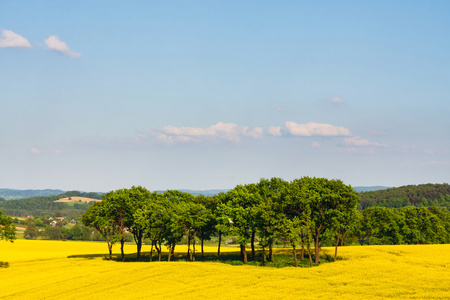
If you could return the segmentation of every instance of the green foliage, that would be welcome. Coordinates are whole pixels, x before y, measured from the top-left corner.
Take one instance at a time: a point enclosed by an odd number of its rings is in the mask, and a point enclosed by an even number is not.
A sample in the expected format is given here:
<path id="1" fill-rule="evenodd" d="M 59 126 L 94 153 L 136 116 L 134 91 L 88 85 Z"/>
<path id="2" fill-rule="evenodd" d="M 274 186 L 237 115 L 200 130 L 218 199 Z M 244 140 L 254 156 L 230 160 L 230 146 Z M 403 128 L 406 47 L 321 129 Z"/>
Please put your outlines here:
<path id="1" fill-rule="evenodd" d="M 450 184 L 423 184 L 421 185 L 411 185 L 394 188 L 390 188 L 382 190 L 366 192 L 362 192 L 359 194 L 360 200 L 359 210 L 363 210 L 369 207 L 376 206 L 380 206 L 392 208 L 401 208 L 407 206 L 415 206 L 419 207 L 436 206 L 450 208 Z"/>
<path id="2" fill-rule="evenodd" d="M 10 241 L 13 242 L 16 237 L 15 236 L 15 226 L 12 220 L 9 216 L 5 215 L 0 209 L 0 240 Z"/>
<path id="3" fill-rule="evenodd" d="M 369 244 L 373 245 L 388 244 L 425 244 L 446 243 L 450 242 L 450 214 L 446 208 L 440 209 L 436 207 L 429 208 L 417 207 L 405 207 L 401 209 L 397 209 L 381 207 L 371 207 L 363 211 L 363 218 L 361 219 L 356 233 L 361 244 Z"/>
<path id="4" fill-rule="evenodd" d="M 28 220 L 26 229 L 24 232 L 24 238 L 27 239 L 36 239 L 39 235 L 39 231 L 36 226 L 34 221 L 32 220 Z"/>

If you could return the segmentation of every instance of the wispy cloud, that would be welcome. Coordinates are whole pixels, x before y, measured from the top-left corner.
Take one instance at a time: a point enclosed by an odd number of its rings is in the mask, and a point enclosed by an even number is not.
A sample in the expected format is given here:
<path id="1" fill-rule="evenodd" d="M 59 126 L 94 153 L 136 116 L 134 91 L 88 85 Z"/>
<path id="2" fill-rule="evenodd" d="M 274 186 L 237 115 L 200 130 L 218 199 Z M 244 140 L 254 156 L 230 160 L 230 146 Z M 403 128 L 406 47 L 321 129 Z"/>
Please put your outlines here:
<path id="1" fill-rule="evenodd" d="M 250 128 L 246 126 L 240 126 L 234 123 L 228 123 L 218 122 L 218 123 L 205 128 L 191 127 L 186 127 L 166 126 L 159 130 L 157 129 L 152 129 L 149 134 L 142 134 L 138 137 L 139 141 L 146 140 L 149 136 L 156 138 L 156 140 L 164 143 L 168 143 L 201 142 L 206 141 L 217 142 L 224 141 L 239 142 L 242 137 L 248 137 L 256 139 L 262 138 L 263 134 L 263 128 L 259 127 Z"/>
<path id="2" fill-rule="evenodd" d="M 446 148 L 444 149 L 426 149 L 425 148 L 424 153 L 432 155 L 433 155 L 449 154 L 450 153 L 450 149 Z"/>
<path id="3" fill-rule="evenodd" d="M 385 132 L 373 130 L 374 131 L 369 132 L 373 135 L 381 135 L 383 136 L 388 134 Z"/>
<path id="4" fill-rule="evenodd" d="M 2 29 L 1 28 L 0 43 L 0 47 L 5 48 L 31 48 L 31 44 L 30 43 L 27 39 L 16 33 L 10 30 Z"/>
<path id="5" fill-rule="evenodd" d="M 54 35 L 51 36 L 44 40 L 45 43 L 49 49 L 60 53 L 66 56 L 74 58 L 78 58 L 82 55 L 78 53 L 71 50 L 66 43 L 60 40 L 58 36 Z"/>
<path id="6" fill-rule="evenodd" d="M 282 136 L 281 127 L 282 126 L 271 126 L 273 127 L 269 127 L 267 131 L 269 135 L 278 136 Z"/>
<path id="7" fill-rule="evenodd" d="M 30 153 L 36 155 L 49 154 L 54 155 L 58 155 L 62 154 L 62 151 L 60 150 L 52 150 L 48 151 L 43 149 L 40 149 L 35 147 L 31 147 L 30 149 Z"/>
<path id="8" fill-rule="evenodd" d="M 338 97 L 334 97 L 330 99 L 332 103 L 336 104 L 340 104 L 344 103 L 344 100 L 342 98 Z"/>
<path id="9" fill-rule="evenodd" d="M 306 137 L 313 136 L 351 136 L 350 130 L 344 127 L 331 125 L 332 124 L 310 122 L 305 124 L 298 124 L 292 121 L 286 121 L 285 124 L 286 129 L 289 134 L 296 136 L 302 136 Z"/>
<path id="10" fill-rule="evenodd" d="M 371 149 L 373 150 L 378 147 L 388 147 L 388 145 L 367 140 L 357 136 L 353 136 L 348 128 L 333 125 L 325 123 L 318 123 L 312 122 L 301 124 L 291 121 L 287 121 L 284 126 L 272 126 L 265 129 L 261 127 L 255 127 L 241 126 L 235 123 L 227 123 L 221 122 L 205 127 L 198 127 L 176 126 L 171 125 L 161 128 L 152 128 L 147 132 L 141 133 L 133 138 L 112 140 L 114 144 L 123 146 L 161 144 L 165 144 L 172 145 L 186 143 L 216 143 L 227 142 L 238 143 L 244 139 L 262 139 L 266 136 L 272 136 L 275 138 L 283 137 L 287 138 L 292 137 L 297 137 L 314 138 L 309 145 L 315 148 L 323 148 L 319 138 L 334 138 L 336 142 L 336 146 L 345 146 L 347 152 L 367 152 Z"/>
<path id="11" fill-rule="evenodd" d="M 44 150 L 36 148 L 37 147 L 31 147 L 30 149 L 30 153 L 38 155 L 39 154 L 45 154 L 46 152 Z"/>
<path id="12" fill-rule="evenodd" d="M 389 147 L 385 144 L 378 143 L 376 142 L 372 142 L 366 139 L 363 139 L 358 136 L 354 136 L 354 137 L 345 138 L 344 141 L 344 142 L 346 146 L 359 147 Z"/>
<path id="13" fill-rule="evenodd" d="M 450 161 L 445 161 L 445 160 L 443 161 L 431 161 L 423 163 L 422 166 L 450 166 Z"/>

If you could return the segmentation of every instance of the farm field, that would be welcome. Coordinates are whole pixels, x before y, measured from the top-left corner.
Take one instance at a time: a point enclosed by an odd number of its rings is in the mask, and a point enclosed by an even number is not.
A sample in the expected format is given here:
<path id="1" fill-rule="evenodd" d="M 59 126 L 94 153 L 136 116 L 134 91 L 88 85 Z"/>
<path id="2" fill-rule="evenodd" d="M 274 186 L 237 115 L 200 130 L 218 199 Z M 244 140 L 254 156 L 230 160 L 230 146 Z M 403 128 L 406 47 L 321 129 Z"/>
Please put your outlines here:
<path id="1" fill-rule="evenodd" d="M 75 197 L 70 197 L 62 198 L 58 200 L 54 201 L 55 202 L 61 202 L 65 203 L 72 202 L 81 202 L 85 203 L 94 202 L 100 202 L 103 200 L 90 198 L 85 197 L 81 197 L 73 196 Z"/>
<path id="2" fill-rule="evenodd" d="M 86 298 L 90 299 L 103 298 L 107 295 L 108 299 L 137 299 L 162 298 L 177 299 L 190 297 L 212 299 L 229 299 L 238 298 L 257 299 L 292 298 L 315 299 L 320 298 L 335 299 L 450 299 L 450 245 L 385 246 L 341 247 L 338 254 L 344 259 L 311 268 L 269 268 L 250 266 L 235 266 L 219 263 L 189 262 L 121 262 L 102 260 L 107 251 L 106 244 L 101 242 L 83 242 L 28 240 L 18 239 L 13 244 L 4 242 L 0 243 L 0 261 L 9 263 L 9 268 L 0 268 L 0 299 L 73 299 Z M 134 253 L 136 248 L 132 245 L 126 245 L 125 253 Z M 223 251 L 234 251 L 239 249 L 223 247 Z M 177 246 L 177 251 L 184 252 L 186 247 Z M 206 251 L 216 251 L 215 247 L 206 247 Z M 116 254 L 121 250 L 116 245 L 114 249 Z M 332 254 L 332 248 L 323 249 Z M 143 250 L 148 251 L 149 247 L 144 245 Z"/>

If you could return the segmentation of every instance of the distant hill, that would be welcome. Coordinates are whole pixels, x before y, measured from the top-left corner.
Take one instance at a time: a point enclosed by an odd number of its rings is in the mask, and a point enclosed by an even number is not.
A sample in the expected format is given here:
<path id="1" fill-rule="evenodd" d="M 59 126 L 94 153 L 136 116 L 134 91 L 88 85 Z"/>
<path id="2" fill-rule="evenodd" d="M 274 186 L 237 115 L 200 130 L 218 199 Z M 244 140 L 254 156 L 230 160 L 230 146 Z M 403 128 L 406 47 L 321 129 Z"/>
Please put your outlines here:
<path id="1" fill-rule="evenodd" d="M 393 188 L 389 188 L 381 190 L 363 192 L 359 194 L 360 198 L 360 208 L 363 209 L 373 206 L 379 206 L 396 208 L 400 208 L 406 206 L 421 206 L 425 207 L 432 206 L 450 206 L 450 184 L 421 184 L 419 185 L 410 185 Z"/>
<path id="2" fill-rule="evenodd" d="M 0 198 L 3 198 L 7 200 L 12 200 L 28 198 L 32 197 L 57 195 L 65 193 L 65 191 L 61 190 L 54 189 L 34 190 L 27 190 L 7 189 L 0 189 Z"/>
<path id="3" fill-rule="evenodd" d="M 179 191 L 184 192 L 190 193 L 194 195 L 195 196 L 200 195 L 209 196 L 213 196 L 218 194 L 221 192 L 226 192 L 230 189 L 220 189 L 202 190 L 196 190 L 182 189 L 178 189 Z M 157 190 L 156 192 L 161 194 L 165 192 L 167 190 Z"/>
<path id="4" fill-rule="evenodd" d="M 56 189 L 30 190 L 4 189 L 0 189 L 0 198 L 7 200 L 13 200 L 24 199 L 33 197 L 48 196 L 58 195 L 66 193 L 67 191 L 60 190 Z M 218 194 L 221 192 L 226 192 L 230 189 L 221 189 L 201 190 L 179 189 L 181 191 L 190 193 L 194 195 L 198 195 L 213 196 Z M 390 187 L 380 186 L 358 186 L 352 188 L 359 193 L 364 192 L 382 190 L 388 189 Z M 161 190 L 157 190 L 158 193 L 164 193 L 165 191 Z M 101 194 L 100 192 L 96 194 Z"/>
<path id="5" fill-rule="evenodd" d="M 380 186 L 357 186 L 352 188 L 358 193 L 362 192 L 375 191 L 380 190 L 384 190 L 392 187 Z"/>

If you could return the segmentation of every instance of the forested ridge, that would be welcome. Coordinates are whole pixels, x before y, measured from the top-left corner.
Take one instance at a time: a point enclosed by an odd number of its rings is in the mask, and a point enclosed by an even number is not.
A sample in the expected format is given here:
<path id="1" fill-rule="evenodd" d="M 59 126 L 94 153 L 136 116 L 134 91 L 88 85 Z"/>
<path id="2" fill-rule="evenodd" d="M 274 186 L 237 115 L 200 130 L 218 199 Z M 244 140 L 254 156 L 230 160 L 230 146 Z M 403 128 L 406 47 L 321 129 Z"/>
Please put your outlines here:
<path id="1" fill-rule="evenodd" d="M 69 191 L 61 194 L 46 196 L 40 196 L 14 200 L 10 200 L 0 199 L 0 209 L 5 213 L 9 215 L 18 216 L 34 215 L 35 216 L 53 216 L 55 210 L 61 211 L 62 215 L 76 214 L 81 215 L 89 206 L 89 204 L 81 203 L 76 203 L 70 206 L 68 203 L 54 202 L 58 199 L 70 197 L 83 197 L 97 199 L 101 199 L 101 194 L 90 192 Z"/>
<path id="2" fill-rule="evenodd" d="M 369 207 L 376 206 L 395 208 L 400 208 L 408 206 L 426 207 L 433 206 L 450 208 L 450 185 L 445 183 L 443 184 L 430 184 L 410 185 L 374 191 L 364 192 L 359 193 L 360 201 L 358 207 L 361 211 Z"/>

